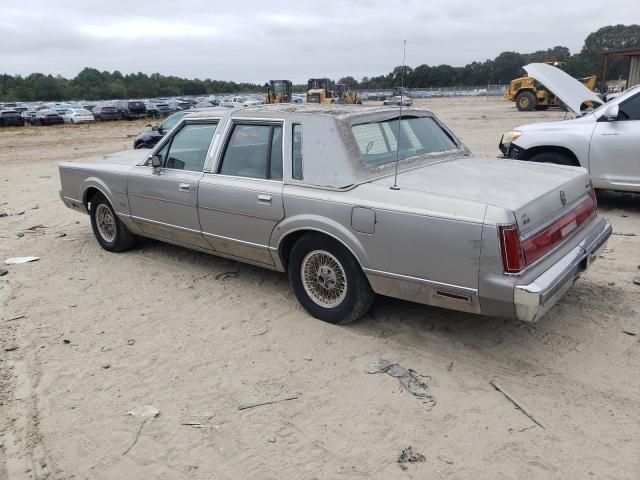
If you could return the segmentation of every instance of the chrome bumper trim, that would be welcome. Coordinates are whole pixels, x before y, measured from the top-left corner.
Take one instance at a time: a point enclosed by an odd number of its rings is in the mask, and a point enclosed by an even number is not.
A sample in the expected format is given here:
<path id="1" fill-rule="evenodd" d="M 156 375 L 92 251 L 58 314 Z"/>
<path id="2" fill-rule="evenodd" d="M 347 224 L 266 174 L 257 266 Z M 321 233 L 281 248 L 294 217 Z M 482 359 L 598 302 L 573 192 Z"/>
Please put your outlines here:
<path id="1" fill-rule="evenodd" d="M 603 218 L 599 223 L 594 227 L 584 240 L 554 265 L 529 284 L 515 286 L 514 295 L 516 318 L 521 321 L 534 322 L 540 318 L 560 299 L 579 277 L 593 262 L 604 248 L 612 232 L 611 224 Z"/>

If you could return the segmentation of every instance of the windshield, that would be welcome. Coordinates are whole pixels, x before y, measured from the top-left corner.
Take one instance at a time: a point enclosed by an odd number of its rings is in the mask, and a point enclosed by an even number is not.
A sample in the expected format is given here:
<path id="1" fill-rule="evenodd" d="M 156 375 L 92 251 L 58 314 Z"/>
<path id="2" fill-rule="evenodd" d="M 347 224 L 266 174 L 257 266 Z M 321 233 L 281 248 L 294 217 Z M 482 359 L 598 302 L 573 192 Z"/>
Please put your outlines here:
<path id="1" fill-rule="evenodd" d="M 458 146 L 451 136 L 431 117 L 403 117 L 398 126 L 398 119 L 355 125 L 351 126 L 362 157 L 369 166 L 376 167 L 396 161 L 396 152 L 399 160 L 422 155 L 458 149 Z M 398 145 L 398 130 L 400 130 L 400 140 Z"/>
<path id="2" fill-rule="evenodd" d="M 172 129 L 188 112 L 179 112 L 172 115 L 165 120 L 160 126 L 159 131 L 166 132 Z"/>
<path id="3" fill-rule="evenodd" d="M 601 105 L 597 108 L 591 111 L 590 113 L 596 113 L 602 111 L 607 107 L 610 106 L 613 101 L 620 103 L 628 97 L 632 96 L 640 90 L 640 85 L 636 85 L 627 89 L 626 91 L 614 98 L 610 101 L 605 103 Z"/>

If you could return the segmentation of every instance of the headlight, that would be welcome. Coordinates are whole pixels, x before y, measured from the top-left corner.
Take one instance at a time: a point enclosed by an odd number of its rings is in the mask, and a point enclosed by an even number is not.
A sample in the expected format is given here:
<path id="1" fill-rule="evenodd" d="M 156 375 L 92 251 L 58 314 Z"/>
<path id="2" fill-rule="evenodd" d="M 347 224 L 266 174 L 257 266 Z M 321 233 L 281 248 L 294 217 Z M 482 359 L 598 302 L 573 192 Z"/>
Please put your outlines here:
<path id="1" fill-rule="evenodd" d="M 512 130 L 505 133 L 502 140 L 503 145 L 509 145 L 519 138 L 522 134 L 522 131 Z"/>

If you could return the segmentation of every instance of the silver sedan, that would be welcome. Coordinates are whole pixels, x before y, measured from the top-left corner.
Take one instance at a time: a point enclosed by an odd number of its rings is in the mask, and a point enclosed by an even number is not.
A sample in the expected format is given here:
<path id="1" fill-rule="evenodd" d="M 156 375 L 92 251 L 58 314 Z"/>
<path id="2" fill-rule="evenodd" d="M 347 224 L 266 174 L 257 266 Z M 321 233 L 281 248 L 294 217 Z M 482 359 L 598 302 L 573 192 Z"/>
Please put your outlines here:
<path id="1" fill-rule="evenodd" d="M 312 316 L 333 323 L 347 323 L 365 314 L 378 294 L 479 314 L 535 321 L 549 309 L 597 257 L 612 231 L 609 223 L 598 214 L 593 190 L 583 169 L 476 157 L 428 110 L 406 109 L 399 118 L 398 109 L 379 107 L 279 105 L 187 114 L 151 151 L 135 150 L 109 155 L 97 162 L 60 164 L 61 198 L 68 207 L 89 214 L 97 242 L 108 251 L 121 252 L 132 248 L 140 235 L 287 273 L 298 300 Z"/>

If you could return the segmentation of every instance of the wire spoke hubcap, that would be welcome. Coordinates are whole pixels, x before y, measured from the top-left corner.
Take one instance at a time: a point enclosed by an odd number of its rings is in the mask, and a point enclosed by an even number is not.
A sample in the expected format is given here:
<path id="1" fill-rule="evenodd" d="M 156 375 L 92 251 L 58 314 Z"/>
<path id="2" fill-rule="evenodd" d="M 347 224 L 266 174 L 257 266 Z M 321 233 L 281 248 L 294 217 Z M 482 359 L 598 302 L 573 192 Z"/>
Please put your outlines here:
<path id="1" fill-rule="evenodd" d="M 310 252 L 304 257 L 301 267 L 301 273 L 303 286 L 306 292 L 313 301 L 318 305 L 325 308 L 331 308 L 339 306 L 345 298 L 347 290 L 347 280 L 343 267 L 336 257 L 328 252 L 320 250 L 315 250 Z"/>
<path id="2" fill-rule="evenodd" d="M 95 219 L 97 228 L 102 238 L 108 242 L 114 242 L 116 235 L 116 225 L 114 217 L 108 206 L 104 204 L 100 204 L 96 209 Z"/>

